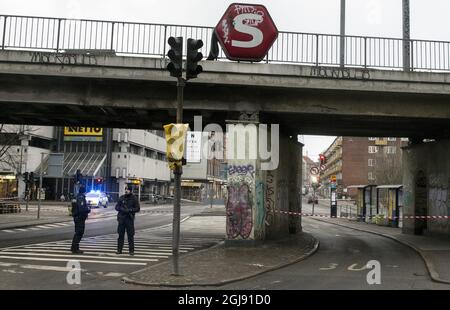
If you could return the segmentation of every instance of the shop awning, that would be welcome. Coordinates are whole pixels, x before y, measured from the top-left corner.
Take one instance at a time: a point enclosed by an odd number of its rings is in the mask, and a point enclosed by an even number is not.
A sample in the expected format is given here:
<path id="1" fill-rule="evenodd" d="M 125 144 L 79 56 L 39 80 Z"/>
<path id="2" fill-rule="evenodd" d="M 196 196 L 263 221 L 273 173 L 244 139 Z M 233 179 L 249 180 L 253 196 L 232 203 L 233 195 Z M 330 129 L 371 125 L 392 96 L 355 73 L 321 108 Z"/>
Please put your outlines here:
<path id="1" fill-rule="evenodd" d="M 68 176 L 71 177 L 76 174 L 77 169 L 79 169 L 82 175 L 88 177 L 92 177 L 97 176 L 101 168 L 106 160 L 106 153 L 65 153 L 63 163 L 63 176 L 66 177 Z M 45 157 L 43 165 L 44 177 L 47 173 L 48 169 L 48 156 Z M 39 164 L 35 171 L 35 175 L 39 175 L 41 169 Z"/>
<path id="2" fill-rule="evenodd" d="M 376 187 L 378 188 L 376 189 L 398 189 L 403 187 L 403 185 L 381 185 Z"/>

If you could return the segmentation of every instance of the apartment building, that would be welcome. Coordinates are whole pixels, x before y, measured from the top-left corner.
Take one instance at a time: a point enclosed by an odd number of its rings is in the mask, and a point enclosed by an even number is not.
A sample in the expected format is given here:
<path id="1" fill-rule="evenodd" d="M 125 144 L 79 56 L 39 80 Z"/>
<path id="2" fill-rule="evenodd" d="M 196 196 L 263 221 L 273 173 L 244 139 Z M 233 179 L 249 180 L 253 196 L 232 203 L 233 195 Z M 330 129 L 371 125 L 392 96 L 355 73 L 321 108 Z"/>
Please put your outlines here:
<path id="1" fill-rule="evenodd" d="M 321 173 L 322 193 L 328 196 L 330 187 L 330 180 L 334 175 L 336 178 L 338 197 L 347 196 L 353 197 L 356 193 L 356 189 L 352 188 L 347 190 L 347 187 L 353 185 L 361 185 L 376 184 L 380 185 L 391 184 L 401 184 L 402 167 L 401 166 L 401 147 L 405 145 L 408 140 L 404 138 L 384 137 L 341 137 L 336 138 L 333 142 L 323 153 L 327 158 L 326 165 L 326 169 Z"/>

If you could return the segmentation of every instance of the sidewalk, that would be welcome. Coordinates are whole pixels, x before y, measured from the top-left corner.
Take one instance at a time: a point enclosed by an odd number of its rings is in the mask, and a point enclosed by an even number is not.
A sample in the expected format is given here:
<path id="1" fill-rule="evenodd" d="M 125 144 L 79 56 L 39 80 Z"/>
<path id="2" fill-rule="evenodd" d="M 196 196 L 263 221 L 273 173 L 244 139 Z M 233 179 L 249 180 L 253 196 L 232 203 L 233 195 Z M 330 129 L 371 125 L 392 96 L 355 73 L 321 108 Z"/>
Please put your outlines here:
<path id="1" fill-rule="evenodd" d="M 318 248 L 318 241 L 310 235 L 305 233 L 301 233 L 282 240 L 270 241 L 257 245 L 225 246 L 224 241 L 209 248 L 179 256 L 179 268 L 181 276 L 173 276 L 173 263 L 172 259 L 133 273 L 123 278 L 123 282 L 141 285 L 159 287 L 218 286 L 237 281 L 242 280 L 298 262 L 312 255 Z M 200 214 L 190 218 L 181 224 L 181 237 L 194 233 L 201 233 L 206 237 L 210 235 L 219 235 L 225 238 L 225 207 L 213 206 L 212 210 L 206 210 Z M 219 213 L 223 215 L 210 215 Z"/>
<path id="2" fill-rule="evenodd" d="M 33 206 L 29 206 L 29 211 L 25 211 L 25 207 L 22 207 L 22 211 L 20 213 L 16 213 L 0 214 L 0 230 L 16 228 L 21 228 L 31 226 L 40 225 L 63 222 L 72 221 L 72 217 L 69 216 L 67 208 L 56 209 L 52 209 L 43 207 L 40 211 L 40 219 L 37 219 L 37 207 Z"/>
<path id="3" fill-rule="evenodd" d="M 396 241 L 412 248 L 420 254 L 426 265 L 432 280 L 437 282 L 450 284 L 450 270 L 449 266 L 450 260 L 450 239 L 436 238 L 438 237 L 421 236 L 406 234 L 402 234 L 401 229 L 360 222 L 353 221 L 342 218 L 312 218 L 318 221 L 326 222 L 358 230 L 375 234 L 392 239 Z"/>

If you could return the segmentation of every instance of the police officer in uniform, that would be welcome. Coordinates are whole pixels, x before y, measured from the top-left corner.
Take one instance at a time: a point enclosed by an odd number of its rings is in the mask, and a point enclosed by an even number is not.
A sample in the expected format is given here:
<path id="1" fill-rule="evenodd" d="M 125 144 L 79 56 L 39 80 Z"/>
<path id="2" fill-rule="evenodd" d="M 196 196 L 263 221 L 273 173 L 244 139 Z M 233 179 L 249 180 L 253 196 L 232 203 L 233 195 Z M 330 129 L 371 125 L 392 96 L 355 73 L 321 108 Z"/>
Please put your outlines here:
<path id="1" fill-rule="evenodd" d="M 87 204 L 85 194 L 86 191 L 84 185 L 80 185 L 79 192 L 75 199 L 72 200 L 72 215 L 74 219 L 75 229 L 75 233 L 73 239 L 71 248 L 71 252 L 75 254 L 84 254 L 79 248 L 79 244 L 84 234 L 85 226 L 85 222 L 91 210 Z"/>
<path id="2" fill-rule="evenodd" d="M 118 243 L 117 250 L 116 254 L 122 254 L 122 251 L 124 243 L 125 230 L 128 238 L 129 252 L 130 255 L 134 255 L 134 223 L 135 213 L 140 212 L 140 207 L 139 202 L 137 198 L 132 192 L 130 186 L 125 186 L 125 194 L 120 197 L 117 203 L 115 208 L 118 213 L 117 217 L 118 223 L 118 229 L 117 231 L 119 235 L 118 239 Z"/>

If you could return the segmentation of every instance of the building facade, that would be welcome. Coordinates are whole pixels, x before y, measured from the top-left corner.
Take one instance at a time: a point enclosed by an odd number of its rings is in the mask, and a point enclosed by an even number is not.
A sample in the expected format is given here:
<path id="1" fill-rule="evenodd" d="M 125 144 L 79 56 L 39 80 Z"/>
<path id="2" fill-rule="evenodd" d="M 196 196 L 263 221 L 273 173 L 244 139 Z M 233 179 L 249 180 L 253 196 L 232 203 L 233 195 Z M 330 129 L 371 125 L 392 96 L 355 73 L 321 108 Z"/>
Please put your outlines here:
<path id="1" fill-rule="evenodd" d="M 9 125 L 5 124 L 0 126 L 0 198 L 13 197 L 24 198 L 26 190 L 26 184 L 21 176 L 24 172 L 35 171 L 40 164 L 42 156 L 46 157 L 55 146 L 56 141 L 54 127 L 44 126 L 16 125 Z M 35 195 L 35 188 L 32 188 L 30 192 Z"/>
<path id="2" fill-rule="evenodd" d="M 402 184 L 402 178 L 401 147 L 406 145 L 408 140 L 404 138 L 382 137 L 337 137 L 333 142 L 323 153 L 326 157 L 326 169 L 322 172 L 320 177 L 322 186 L 321 191 L 323 195 L 329 196 L 331 179 L 336 178 L 337 191 L 338 197 L 355 197 L 356 193 L 356 188 L 346 188 L 351 185 Z"/>
<path id="3" fill-rule="evenodd" d="M 222 139 L 214 139 L 209 132 L 202 132 L 200 136 L 201 153 L 200 157 L 192 162 L 187 162 L 183 169 L 182 180 L 181 184 L 182 190 L 182 198 L 195 201 L 210 202 L 220 200 L 224 198 L 226 191 L 226 185 L 225 142 L 222 143 Z"/>
<path id="4" fill-rule="evenodd" d="M 44 127 L 17 125 L 5 125 L 4 130 L 0 137 L 2 143 L 8 146 L 8 150 L 2 157 L 0 184 L 1 197 L 15 195 L 21 198 L 25 198 L 26 188 L 25 183 L 20 175 L 26 172 L 34 174 L 34 179 L 30 184 L 30 199 L 37 199 L 38 177 L 43 171 L 43 199 L 50 200 L 58 200 L 62 194 L 67 197 L 75 191 L 75 174 L 79 171 L 82 175 L 82 181 L 86 186 L 88 190 L 100 190 L 105 192 L 114 200 L 124 193 L 125 184 L 132 184 L 136 194 L 140 195 L 142 200 L 149 199 L 153 194 L 162 195 L 168 195 L 171 180 L 170 171 L 167 165 L 166 156 L 166 144 L 163 131 L 157 131 L 84 127 Z M 12 163 L 8 165 L 3 162 L 8 158 Z M 14 133 L 14 139 L 9 137 Z"/>
<path id="5" fill-rule="evenodd" d="M 306 194 L 311 191 L 311 179 L 312 177 L 311 172 L 311 168 L 319 166 L 319 164 L 313 161 L 310 157 L 306 156 L 303 156 L 302 161 L 302 177 L 303 183 L 302 181 L 303 187 L 303 194 Z"/>

